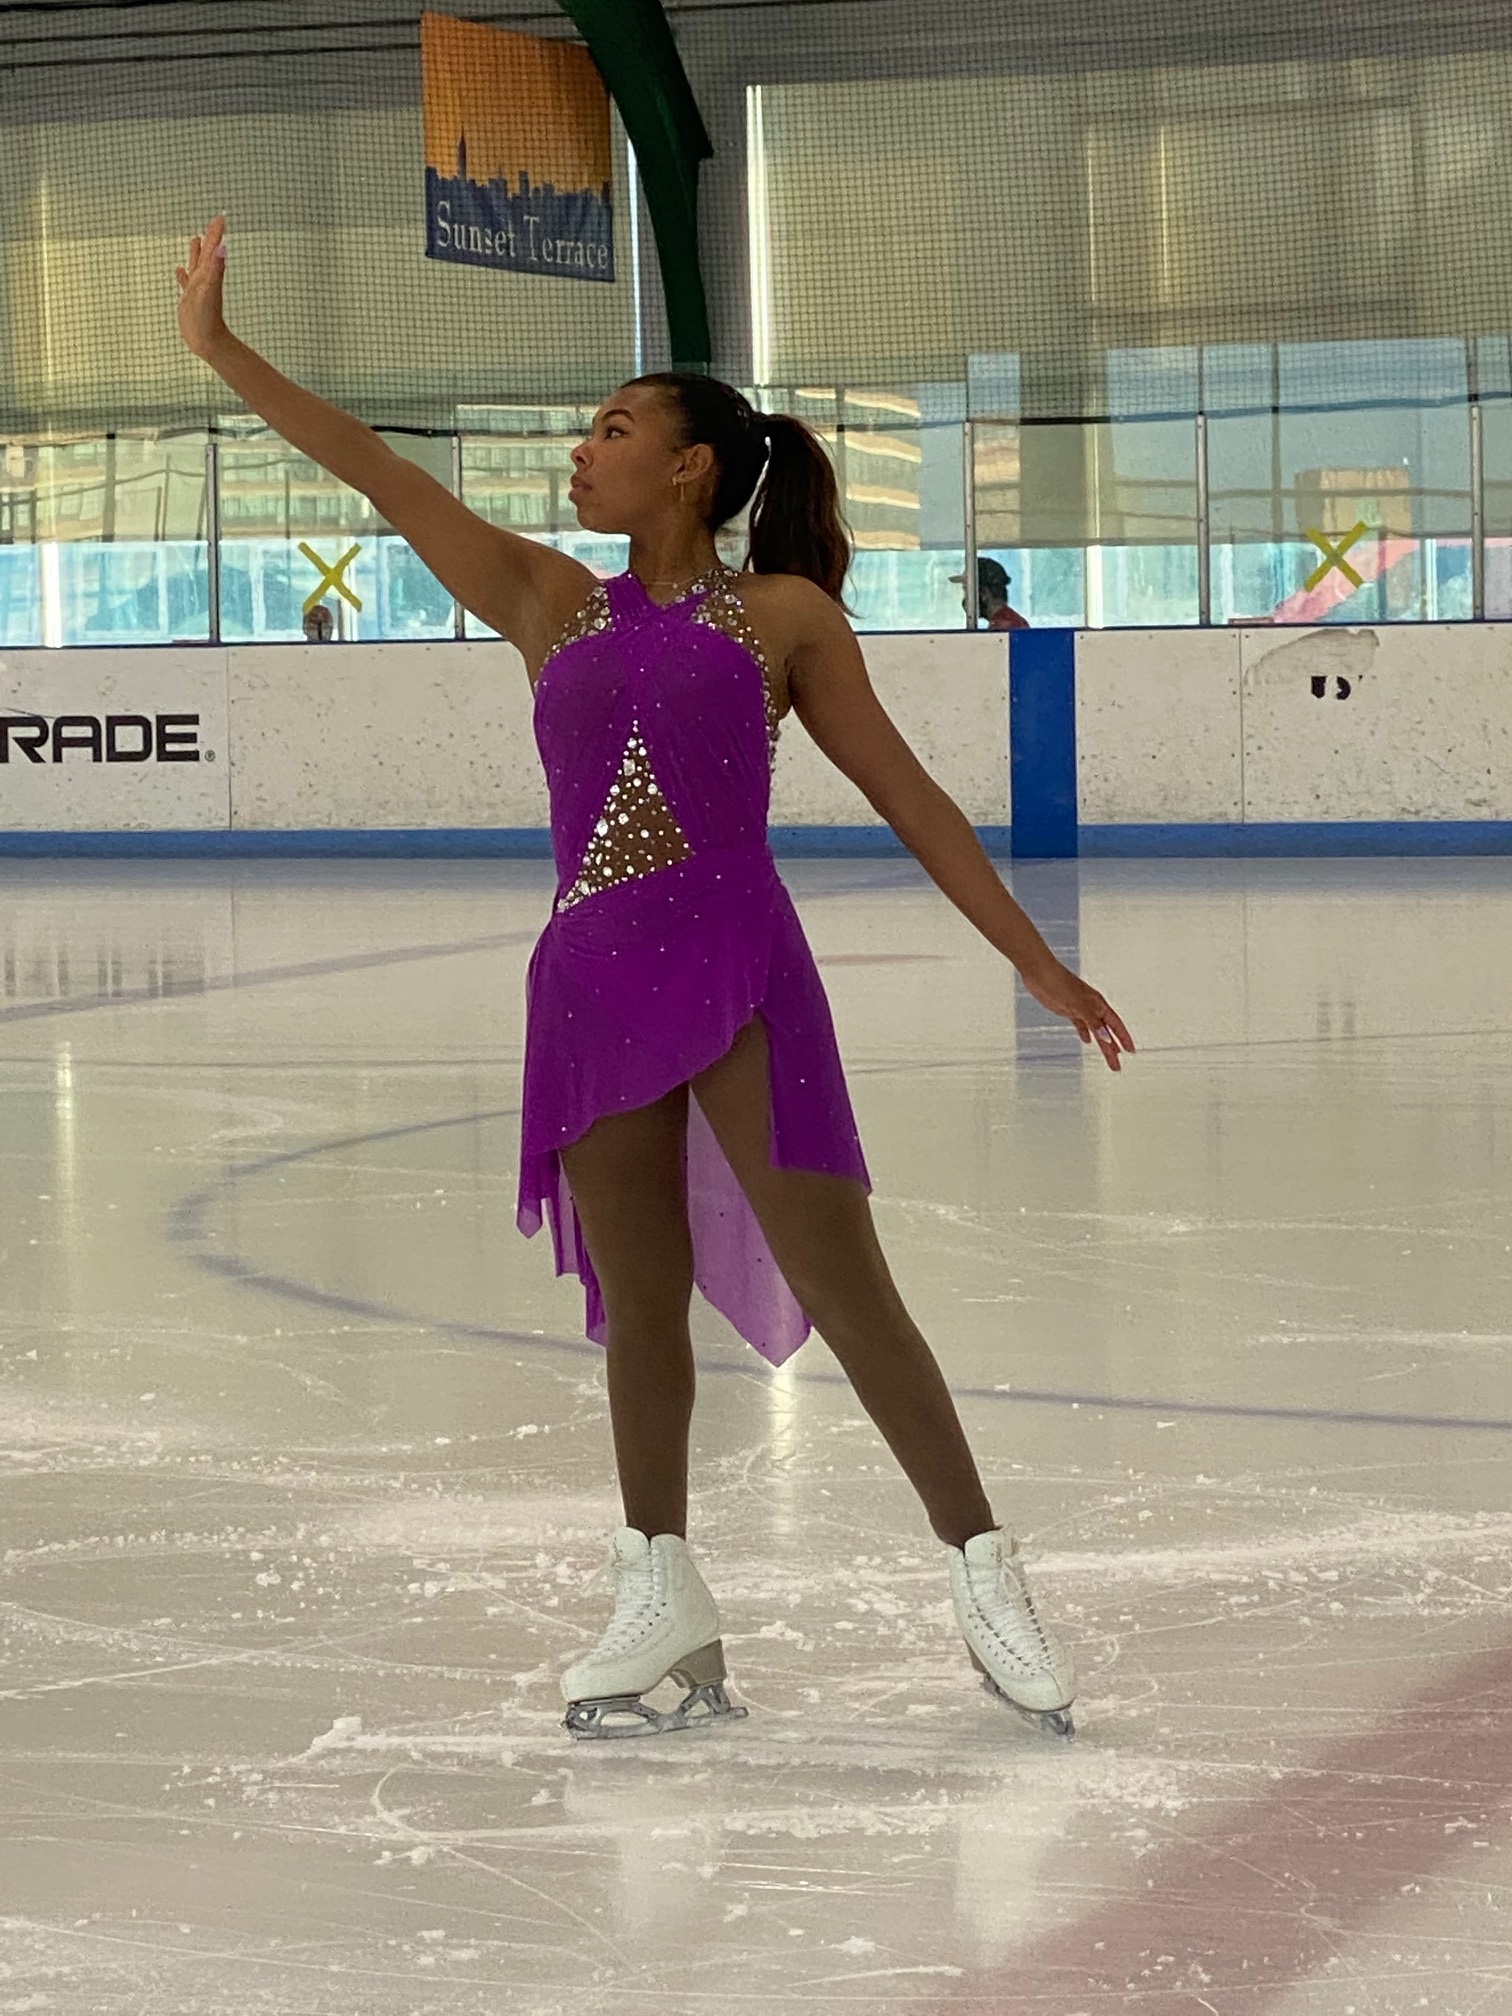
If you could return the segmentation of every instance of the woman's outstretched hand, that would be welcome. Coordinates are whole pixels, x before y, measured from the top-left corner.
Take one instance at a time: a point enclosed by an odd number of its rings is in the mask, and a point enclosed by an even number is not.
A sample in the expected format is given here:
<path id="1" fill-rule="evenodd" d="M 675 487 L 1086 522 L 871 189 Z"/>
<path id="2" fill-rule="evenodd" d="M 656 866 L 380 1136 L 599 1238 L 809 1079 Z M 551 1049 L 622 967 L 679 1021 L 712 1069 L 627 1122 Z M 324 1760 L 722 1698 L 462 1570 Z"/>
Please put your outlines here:
<path id="1" fill-rule="evenodd" d="M 179 286 L 178 319 L 180 332 L 188 348 L 197 356 L 207 360 L 216 343 L 227 334 L 222 305 L 225 255 L 225 219 L 223 215 L 216 217 L 203 235 L 191 238 L 187 267 L 181 266 L 175 270 Z"/>
<path id="2" fill-rule="evenodd" d="M 1047 966 L 1034 968 L 1021 974 L 1025 987 L 1042 1006 L 1072 1022 L 1084 1044 L 1096 1041 L 1107 1066 L 1115 1072 L 1121 1069 L 1120 1050 L 1133 1054 L 1136 1046 L 1119 1016 L 1099 993 L 1058 961 Z"/>

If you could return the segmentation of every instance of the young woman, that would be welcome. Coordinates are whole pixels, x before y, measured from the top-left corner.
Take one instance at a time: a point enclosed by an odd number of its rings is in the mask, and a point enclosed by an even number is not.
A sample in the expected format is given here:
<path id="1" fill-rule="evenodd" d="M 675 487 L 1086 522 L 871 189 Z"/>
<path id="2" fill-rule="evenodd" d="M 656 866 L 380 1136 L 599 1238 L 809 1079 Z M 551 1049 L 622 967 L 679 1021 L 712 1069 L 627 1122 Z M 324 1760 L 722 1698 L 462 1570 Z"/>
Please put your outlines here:
<path id="1" fill-rule="evenodd" d="M 867 1176 L 821 982 L 765 839 L 772 757 L 781 720 L 790 710 L 1044 1006 L 1066 1017 L 1115 1071 L 1133 1042 L 1107 1001 L 1060 963 L 1004 887 L 960 809 L 925 772 L 876 699 L 840 600 L 851 553 L 827 456 L 799 419 L 761 414 L 719 380 L 666 374 L 636 380 L 610 395 L 574 454 L 571 496 L 583 527 L 630 537 L 629 571 L 604 585 L 574 559 L 484 522 L 361 422 L 294 385 L 228 332 L 223 315 L 224 218 L 216 219 L 177 271 L 185 343 L 285 439 L 368 499 L 468 609 L 520 649 L 535 695 L 535 731 L 549 786 L 559 894 L 529 967 L 518 1224 L 528 1235 L 550 1220 L 558 1268 L 583 1280 L 589 1335 L 606 1345 L 609 1406 L 625 1523 L 612 1540 L 616 1609 L 604 1641 L 562 1676 L 573 1735 L 650 1734 L 745 1711 L 729 1704 L 716 1606 L 686 1550 L 688 1439 L 695 1384 L 688 1315 L 694 1285 L 774 1364 L 818 1327 L 910 1480 L 947 1555 L 957 1616 L 973 1661 L 994 1693 L 1051 1729 L 1071 1733 L 1072 1660 L 1035 1613 L 1013 1542 L 996 1524 L 942 1373 L 896 1291 L 872 1225 Z M 713 538 L 759 488 L 746 571 L 721 564 Z M 661 1713 L 641 1698 L 671 1675 L 688 1691 L 676 1711 Z"/>

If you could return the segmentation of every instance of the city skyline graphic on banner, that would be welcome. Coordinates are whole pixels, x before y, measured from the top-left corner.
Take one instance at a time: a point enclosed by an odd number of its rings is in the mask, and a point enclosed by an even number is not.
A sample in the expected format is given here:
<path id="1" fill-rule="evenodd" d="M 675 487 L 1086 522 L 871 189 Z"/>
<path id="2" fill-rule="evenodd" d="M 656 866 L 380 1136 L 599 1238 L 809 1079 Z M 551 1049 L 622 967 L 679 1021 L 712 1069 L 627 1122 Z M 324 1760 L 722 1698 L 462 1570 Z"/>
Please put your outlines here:
<path id="1" fill-rule="evenodd" d="M 443 261 L 580 281 L 614 281 L 611 120 L 607 90 L 588 50 L 575 44 L 493 29 L 478 22 L 425 12 L 421 19 L 426 205 L 426 256 Z"/>

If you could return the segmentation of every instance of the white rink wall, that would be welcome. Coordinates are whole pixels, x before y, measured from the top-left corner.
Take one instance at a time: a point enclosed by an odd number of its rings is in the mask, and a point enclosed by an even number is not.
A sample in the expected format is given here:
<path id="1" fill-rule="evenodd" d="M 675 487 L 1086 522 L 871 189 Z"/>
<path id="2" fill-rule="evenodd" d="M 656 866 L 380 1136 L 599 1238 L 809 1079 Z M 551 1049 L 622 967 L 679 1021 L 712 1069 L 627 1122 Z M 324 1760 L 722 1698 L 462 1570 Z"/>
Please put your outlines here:
<path id="1" fill-rule="evenodd" d="M 314 850 L 333 836 L 448 835 L 465 852 L 473 834 L 544 846 L 548 807 L 530 727 L 530 693 L 517 652 L 500 641 L 361 646 L 165 647 L 7 653 L 0 673 L 0 846 L 60 836 L 110 835 L 221 835 L 223 843 L 308 834 Z M 1084 845 L 1105 852 L 1178 851 L 1176 828 L 1196 852 L 1209 832 L 1217 852 L 1263 827 L 1512 822 L 1512 625 L 1079 633 L 1060 640 L 1074 668 L 1077 811 Z M 935 777 L 998 846 L 1013 822 L 1009 640 L 996 635 L 872 635 L 860 639 L 873 681 L 891 716 Z M 791 719 L 783 734 L 774 787 L 773 826 L 813 849 L 881 836 L 883 822 Z M 18 717 L 41 716 L 67 746 L 41 745 Z M 1036 774 L 1036 749 L 1018 748 L 1020 788 Z"/>
<path id="2" fill-rule="evenodd" d="M 531 728 L 531 695 L 520 654 L 503 641 L 372 645 L 272 646 L 15 652 L 0 659 L 0 712 L 13 717 L 7 759 L 0 767 L 0 830 L 16 833 L 311 832 L 440 829 L 546 829 L 547 799 Z M 939 780 L 979 826 L 1002 827 L 1010 820 L 1006 648 L 1001 638 L 879 635 L 861 639 L 872 679 L 890 715 Z M 32 763 L 17 742 L 15 715 L 55 717 L 199 715 L 199 762 L 95 762 L 83 746 Z M 773 822 L 778 826 L 880 828 L 882 821 L 792 719 L 785 725 L 774 782 Z"/>
<path id="3" fill-rule="evenodd" d="M 1011 821 L 1009 757 L 1008 652 L 1001 635 L 876 635 L 860 638 L 871 680 L 886 710 L 927 769 L 979 827 L 1005 828 Z M 884 824 L 855 786 L 816 747 L 800 724 L 791 717 L 784 726 L 774 778 L 772 824 L 786 828 L 880 827 Z"/>
<path id="4" fill-rule="evenodd" d="M 1196 823 L 1498 821 L 1512 817 L 1512 625 L 1394 626 L 1377 629 L 1234 629 L 1226 631 L 1100 632 L 1076 639 L 1076 720 L 1079 816 L 1083 825 Z"/>
<path id="5" fill-rule="evenodd" d="M 228 653 L 217 649 L 171 646 L 134 650 L 8 652 L 0 660 L 0 790 L 0 831 L 59 833 L 168 830 L 225 831 L 232 819 Z M 100 721 L 103 741 L 111 717 L 122 725 L 117 739 L 123 749 L 139 746 L 141 736 L 123 724 L 145 721 L 153 723 L 153 756 L 146 761 L 94 761 L 86 748 L 68 748 L 56 762 L 50 744 L 39 763 L 24 754 L 25 735 L 16 715 Z M 185 753 L 183 717 L 197 718 L 193 744 L 198 761 L 177 760 Z M 167 723 L 162 752 L 158 747 L 157 723 Z"/>

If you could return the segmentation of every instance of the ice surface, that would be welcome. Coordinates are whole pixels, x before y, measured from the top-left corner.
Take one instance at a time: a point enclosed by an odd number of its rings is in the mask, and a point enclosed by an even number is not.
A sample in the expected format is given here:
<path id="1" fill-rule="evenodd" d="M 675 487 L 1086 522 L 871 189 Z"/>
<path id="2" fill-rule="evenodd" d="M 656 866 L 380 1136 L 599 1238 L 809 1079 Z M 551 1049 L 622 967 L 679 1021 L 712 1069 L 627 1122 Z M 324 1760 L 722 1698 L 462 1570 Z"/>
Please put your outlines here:
<path id="1" fill-rule="evenodd" d="M 952 1379 L 994 1496 L 1084 1674 L 1073 1745 L 1041 1740 L 982 1693 L 954 1633 L 940 1551 L 821 1343 L 774 1376 L 700 1308 L 694 1542 L 721 1603 L 740 1725 L 641 1745 L 572 1746 L 554 1676 L 603 1626 L 603 1539 L 616 1516 L 599 1353 L 580 1338 L 580 1298 L 511 1225 L 523 968 L 550 894 L 539 865 L 7 866 L 0 924 L 0 2011 L 336 2016 L 815 2016 L 848 2010 L 917 2016 L 1396 2016 L 1512 2013 L 1507 1814 L 1512 1773 L 1512 1213 L 1512 867 L 1496 862 L 1053 865 L 1018 869 L 1017 891 L 1132 1024 L 1142 1052 L 1116 1081 L 1010 986 L 1011 975 L 910 864 L 806 863 L 787 868 L 831 992 L 894 1272 Z"/>

